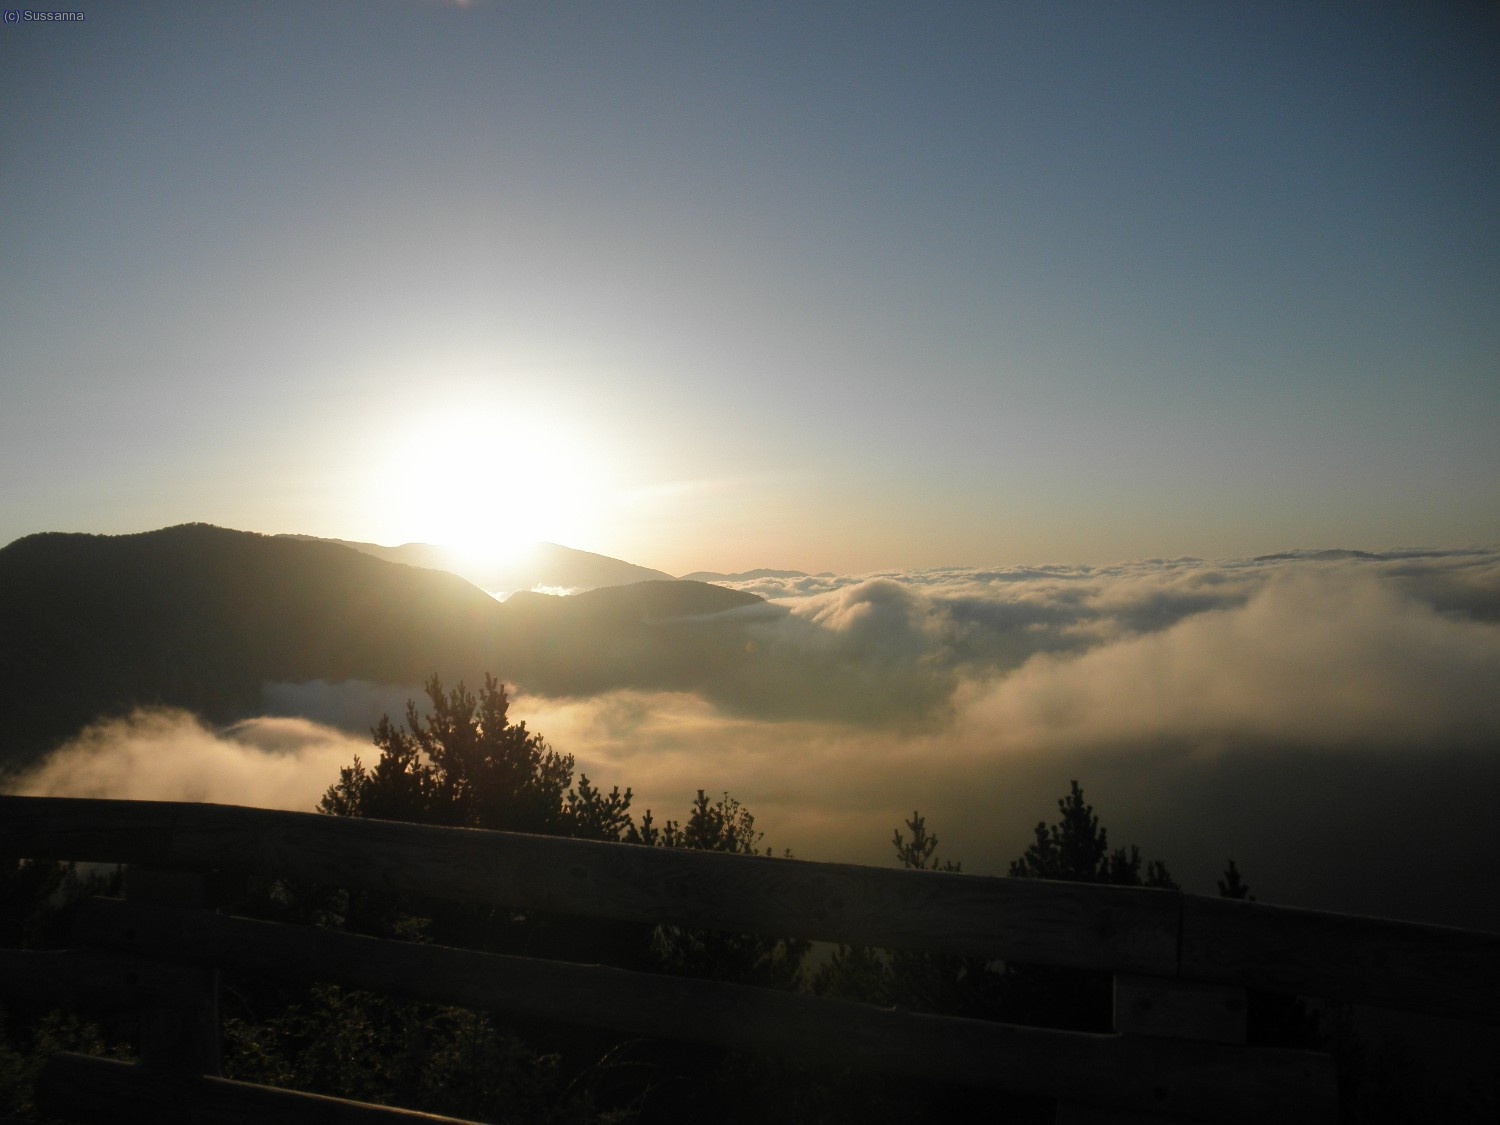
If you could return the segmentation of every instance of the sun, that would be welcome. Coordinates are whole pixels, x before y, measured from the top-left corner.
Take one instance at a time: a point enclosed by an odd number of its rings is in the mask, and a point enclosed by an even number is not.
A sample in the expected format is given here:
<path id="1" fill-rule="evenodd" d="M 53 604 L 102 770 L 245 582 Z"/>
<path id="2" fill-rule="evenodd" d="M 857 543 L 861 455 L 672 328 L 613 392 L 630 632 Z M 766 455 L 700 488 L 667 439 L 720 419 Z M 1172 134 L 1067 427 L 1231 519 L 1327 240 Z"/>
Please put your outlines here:
<path id="1" fill-rule="evenodd" d="M 449 546 L 466 566 L 497 566 L 539 540 L 574 546 L 596 542 L 606 505 L 608 478 L 596 446 L 566 419 L 464 401 L 404 419 L 379 457 L 370 501 L 381 509 L 387 539 Z"/>

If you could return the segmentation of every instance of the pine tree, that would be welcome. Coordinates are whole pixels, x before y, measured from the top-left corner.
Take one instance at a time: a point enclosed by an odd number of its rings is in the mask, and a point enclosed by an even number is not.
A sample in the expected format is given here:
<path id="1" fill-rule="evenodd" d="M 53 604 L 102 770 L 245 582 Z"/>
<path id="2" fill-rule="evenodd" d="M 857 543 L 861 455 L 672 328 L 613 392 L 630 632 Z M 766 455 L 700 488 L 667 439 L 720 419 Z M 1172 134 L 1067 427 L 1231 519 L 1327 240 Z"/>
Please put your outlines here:
<path id="1" fill-rule="evenodd" d="M 1051 827 L 1040 821 L 1034 829 L 1035 839 L 1024 854 L 1010 865 L 1009 876 L 1132 886 L 1145 886 L 1176 889 L 1177 885 L 1161 861 L 1149 861 L 1145 876 L 1140 875 L 1142 860 L 1138 847 L 1109 849 L 1107 830 L 1101 827 L 1091 805 L 1085 803 L 1080 785 L 1076 779 L 1071 782 L 1068 796 L 1057 801 L 1061 819 Z"/>
<path id="2" fill-rule="evenodd" d="M 356 757 L 323 796 L 319 809 L 329 814 L 612 840 L 622 839 L 630 825 L 631 790 L 603 792 L 582 775 L 574 787 L 574 757 L 554 751 L 541 736 L 509 720 L 506 689 L 489 674 L 477 699 L 461 682 L 447 693 L 436 674 L 424 686 L 432 709 L 422 717 L 414 701 L 408 701 L 405 730 L 383 716 L 371 734 L 381 755 L 372 769 Z"/>
<path id="3" fill-rule="evenodd" d="M 1223 878 L 1217 880 L 1218 893 L 1220 897 L 1255 902 L 1255 896 L 1249 894 L 1249 887 L 1243 880 L 1234 860 L 1229 859 Z"/>

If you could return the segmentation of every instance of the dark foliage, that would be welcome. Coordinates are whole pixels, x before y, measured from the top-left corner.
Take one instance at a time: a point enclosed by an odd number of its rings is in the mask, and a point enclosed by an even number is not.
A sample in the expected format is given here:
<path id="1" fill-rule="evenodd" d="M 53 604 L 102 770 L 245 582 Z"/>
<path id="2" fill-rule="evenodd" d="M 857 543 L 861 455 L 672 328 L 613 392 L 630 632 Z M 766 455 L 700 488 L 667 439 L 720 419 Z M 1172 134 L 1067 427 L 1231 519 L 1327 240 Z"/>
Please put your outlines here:
<path id="1" fill-rule="evenodd" d="M 525 723 L 510 723 L 506 689 L 489 675 L 477 699 L 461 682 L 447 693 L 436 674 L 425 683 L 431 710 L 422 718 L 414 701 L 409 703 L 404 731 L 384 715 L 372 734 L 381 756 L 369 770 L 357 757 L 319 803 L 322 812 L 340 815 L 619 841 L 630 826 L 631 791 L 614 788 L 607 795 L 582 774 L 573 786 L 574 758 L 554 751 L 539 734 L 528 731 Z"/>
<path id="2" fill-rule="evenodd" d="M 399 1105 L 478 1120 L 558 1124 L 621 1120 L 621 1115 L 603 1113 L 595 1103 L 590 1072 L 569 1075 L 560 1055 L 535 1050 L 489 1016 L 464 1009 L 406 1002 L 328 985 L 316 985 L 260 1023 L 230 1017 L 225 1025 L 226 1073 L 228 1077 L 364 1101 Z"/>
<path id="3" fill-rule="evenodd" d="M 74 1051 L 112 1058 L 128 1057 L 132 1022 L 116 1012 L 86 1010 L 68 1011 L 22 1002 L 0 1002 L 0 1115 L 35 1116 L 34 1085 L 45 1059 L 60 1051 Z M 57 948 L 65 943 L 69 915 L 76 902 L 93 895 L 119 892 L 119 871 L 79 875 L 74 865 L 51 860 L 0 861 L 0 946 L 33 949 Z"/>
<path id="4" fill-rule="evenodd" d="M 808 941 L 754 934 L 737 934 L 672 926 L 658 926 L 651 945 L 659 968 L 675 974 L 786 989 L 796 988 L 800 982 L 802 962 L 811 945 Z M 712 803 L 700 789 L 686 823 L 670 821 L 658 831 L 648 811 L 638 828 L 631 828 L 627 837 L 633 842 L 654 846 L 770 856 L 773 849 L 759 850 L 763 835 L 755 829 L 753 815 L 727 793 Z"/>

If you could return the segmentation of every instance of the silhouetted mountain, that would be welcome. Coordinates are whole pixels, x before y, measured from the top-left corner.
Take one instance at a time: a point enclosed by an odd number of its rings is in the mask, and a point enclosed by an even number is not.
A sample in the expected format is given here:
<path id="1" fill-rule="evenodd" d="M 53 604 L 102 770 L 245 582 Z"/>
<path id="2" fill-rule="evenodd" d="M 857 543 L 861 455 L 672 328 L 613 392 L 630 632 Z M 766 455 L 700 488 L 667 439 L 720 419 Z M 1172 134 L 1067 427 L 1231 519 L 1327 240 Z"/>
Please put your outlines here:
<path id="1" fill-rule="evenodd" d="M 616 559 L 547 542 L 532 543 L 499 564 L 481 565 L 469 564 L 447 547 L 423 543 L 411 543 L 393 547 L 355 541 L 317 540 L 307 536 L 286 536 L 290 538 L 336 543 L 390 562 L 448 571 L 489 592 L 507 594 L 539 588 L 572 592 L 671 578 L 667 573 Z"/>
<path id="2" fill-rule="evenodd" d="M 365 681 L 416 686 L 435 670 L 450 682 L 492 671 L 514 684 L 565 693 L 621 685 L 691 690 L 716 666 L 706 647 L 743 647 L 743 640 L 703 628 L 702 616 L 761 602 L 755 596 L 697 583 L 668 581 L 605 589 L 571 598 L 528 595 L 504 605 L 452 573 L 385 561 L 335 542 L 266 536 L 203 525 L 185 525 L 142 534 L 118 536 L 48 533 L 23 538 L 0 550 L 0 672 L 8 736 L 0 760 L 31 758 L 96 718 L 151 704 L 180 705 L 221 723 L 257 712 L 265 683 Z"/>
<path id="3" fill-rule="evenodd" d="M 436 670 L 468 673 L 493 663 L 500 604 L 453 574 L 393 565 L 331 543 L 294 541 L 197 524 L 134 535 L 39 534 L 18 540 L 0 551 L 0 673 L 10 718 L 30 748 L 68 734 L 99 715 L 155 702 L 186 707 L 218 720 L 238 716 L 256 707 L 263 681 L 362 678 L 383 682 L 412 682 Z"/>

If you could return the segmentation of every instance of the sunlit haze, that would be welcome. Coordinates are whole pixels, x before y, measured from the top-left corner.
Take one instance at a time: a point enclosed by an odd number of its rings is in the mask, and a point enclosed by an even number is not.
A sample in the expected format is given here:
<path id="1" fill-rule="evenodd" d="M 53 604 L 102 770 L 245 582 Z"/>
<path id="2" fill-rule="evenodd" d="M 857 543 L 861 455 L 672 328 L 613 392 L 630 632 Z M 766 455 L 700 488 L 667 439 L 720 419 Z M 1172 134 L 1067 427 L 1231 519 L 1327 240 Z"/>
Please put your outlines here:
<path id="1" fill-rule="evenodd" d="M 552 416 L 499 401 L 482 390 L 471 390 L 466 394 L 455 393 L 446 405 L 413 409 L 403 416 L 392 441 L 373 465 L 359 496 L 374 541 L 392 543 L 420 541 L 450 546 L 464 566 L 503 563 L 534 542 L 585 543 L 606 539 L 619 507 L 617 472 L 596 438 L 584 432 L 565 415 Z"/>
<path id="2" fill-rule="evenodd" d="M 538 537 L 676 573 L 770 566 L 855 573 L 886 567 L 1247 555 L 1296 547 L 1454 546 L 1500 540 L 1500 18 L 1493 5 L 847 3 L 744 6 L 335 0 L 327 3 L 91 5 L 85 21 L 0 28 L 0 495 L 0 544 L 42 529 L 124 533 L 188 521 L 388 543 L 436 539 L 486 554 Z"/>

